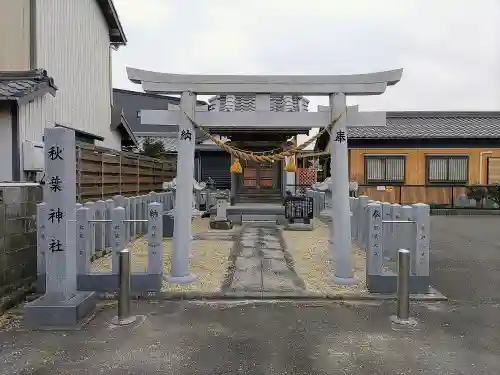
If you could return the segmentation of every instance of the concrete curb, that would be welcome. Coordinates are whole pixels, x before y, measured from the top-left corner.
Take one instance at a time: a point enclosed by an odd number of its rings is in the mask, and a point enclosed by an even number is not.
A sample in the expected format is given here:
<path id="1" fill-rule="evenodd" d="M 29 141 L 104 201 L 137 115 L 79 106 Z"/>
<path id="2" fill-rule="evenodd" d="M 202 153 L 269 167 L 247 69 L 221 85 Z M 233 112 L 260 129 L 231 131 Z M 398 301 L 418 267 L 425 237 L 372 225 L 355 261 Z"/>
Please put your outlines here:
<path id="1" fill-rule="evenodd" d="M 135 296 L 135 298 L 146 300 L 168 300 L 172 301 L 189 300 L 300 300 L 349 301 L 375 301 L 396 300 L 398 296 L 391 294 L 374 294 L 364 293 L 356 294 L 352 293 L 348 294 L 322 294 L 308 293 L 286 292 L 279 293 L 271 292 L 229 292 L 225 293 L 219 292 L 154 292 L 147 295 Z M 415 301 L 432 302 L 447 301 L 447 297 L 435 289 L 431 289 L 432 293 L 426 294 L 418 294 L 410 295 L 410 300 Z M 97 296 L 101 299 L 115 299 L 117 295 L 109 293 L 102 293 Z"/>

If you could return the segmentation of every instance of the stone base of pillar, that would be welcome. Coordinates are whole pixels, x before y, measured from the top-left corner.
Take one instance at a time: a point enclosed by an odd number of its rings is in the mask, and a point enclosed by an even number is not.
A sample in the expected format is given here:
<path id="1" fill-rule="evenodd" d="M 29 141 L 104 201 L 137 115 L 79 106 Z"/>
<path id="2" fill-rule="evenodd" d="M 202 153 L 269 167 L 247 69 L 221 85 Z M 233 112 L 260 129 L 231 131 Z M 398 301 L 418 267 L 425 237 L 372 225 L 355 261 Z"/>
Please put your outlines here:
<path id="1" fill-rule="evenodd" d="M 54 298 L 48 294 L 46 294 L 32 302 L 25 304 L 24 321 L 27 326 L 33 329 L 50 330 L 74 330 L 81 329 L 83 325 L 89 321 L 96 307 L 96 302 L 97 298 L 95 292 L 85 292 L 77 291 L 72 298 L 62 301 Z"/>
<path id="2" fill-rule="evenodd" d="M 332 220 L 332 215 L 331 208 L 327 208 L 323 210 L 322 210 L 319 215 L 320 219 L 324 222 L 331 222 Z"/>
<path id="3" fill-rule="evenodd" d="M 346 278 L 338 277 L 334 275 L 332 278 L 332 283 L 336 284 L 337 285 L 354 285 L 358 284 L 359 280 L 355 277 L 350 278 Z"/>
<path id="4" fill-rule="evenodd" d="M 308 223 L 289 223 L 287 222 L 284 229 L 288 231 L 312 231 L 314 230 L 314 226 L 312 222 Z"/>
<path id="5" fill-rule="evenodd" d="M 231 221 L 226 219 L 213 219 L 215 220 L 211 220 L 209 224 L 210 228 L 210 229 L 223 230 L 229 230 L 233 228 L 233 225 Z"/>
<path id="6" fill-rule="evenodd" d="M 193 274 L 189 274 L 185 276 L 174 276 L 168 275 L 163 279 L 169 283 L 176 284 L 188 284 L 194 282 L 197 278 L 197 276 Z"/>

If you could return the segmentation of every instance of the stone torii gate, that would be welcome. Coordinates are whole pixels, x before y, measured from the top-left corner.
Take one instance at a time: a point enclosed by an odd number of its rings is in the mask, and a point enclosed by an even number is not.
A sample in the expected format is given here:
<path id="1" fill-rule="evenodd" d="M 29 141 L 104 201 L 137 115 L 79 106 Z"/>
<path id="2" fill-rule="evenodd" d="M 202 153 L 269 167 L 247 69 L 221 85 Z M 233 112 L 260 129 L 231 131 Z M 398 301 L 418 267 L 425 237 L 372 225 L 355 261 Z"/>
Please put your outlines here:
<path id="1" fill-rule="evenodd" d="M 218 130 L 231 128 L 245 130 L 258 129 L 272 132 L 282 129 L 300 129 L 325 128 L 335 119 L 339 118 L 332 130 L 330 139 L 332 187 L 332 228 L 329 241 L 335 244 L 332 256 L 336 264 L 332 282 L 345 285 L 356 283 L 353 268 L 350 221 L 347 131 L 347 126 L 385 126 L 385 112 L 359 112 L 357 106 L 346 108 L 346 95 L 379 95 L 385 92 L 386 88 L 399 82 L 402 76 L 402 69 L 360 75 L 312 75 L 308 76 L 262 75 L 190 75 L 162 73 L 127 68 L 128 76 L 132 82 L 140 84 L 145 92 L 160 94 L 181 94 L 180 110 L 141 110 L 141 123 L 149 125 L 178 125 L 177 191 L 172 259 L 172 272 L 168 281 L 175 283 L 187 283 L 196 279 L 189 271 L 189 260 L 191 231 L 192 179 L 194 172 L 194 160 L 195 140 L 192 120 L 202 127 L 216 134 Z M 216 112 L 196 109 L 196 97 L 198 95 L 256 95 L 256 110 L 252 112 Z M 329 96 L 329 107 L 323 107 L 317 112 L 270 112 L 270 94 Z"/>

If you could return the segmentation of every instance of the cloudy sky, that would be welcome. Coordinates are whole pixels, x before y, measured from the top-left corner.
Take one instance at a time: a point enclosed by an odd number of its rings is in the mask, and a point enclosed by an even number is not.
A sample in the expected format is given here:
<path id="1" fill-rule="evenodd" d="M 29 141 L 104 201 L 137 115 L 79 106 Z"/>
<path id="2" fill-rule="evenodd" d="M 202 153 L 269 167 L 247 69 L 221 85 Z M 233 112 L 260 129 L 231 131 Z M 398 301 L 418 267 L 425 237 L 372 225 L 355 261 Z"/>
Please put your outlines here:
<path id="1" fill-rule="evenodd" d="M 251 0 L 114 0 L 129 41 L 128 45 L 114 54 L 114 85 L 118 88 L 141 90 L 140 86 L 127 81 L 125 66 L 150 70 L 177 73 L 262 74 L 337 74 L 364 73 L 404 67 L 403 80 L 380 97 L 350 98 L 349 104 L 360 104 L 361 109 L 388 110 L 500 110 L 500 0 Z M 312 98 L 310 110 L 316 110 L 316 104 L 327 104 L 326 98 Z"/>

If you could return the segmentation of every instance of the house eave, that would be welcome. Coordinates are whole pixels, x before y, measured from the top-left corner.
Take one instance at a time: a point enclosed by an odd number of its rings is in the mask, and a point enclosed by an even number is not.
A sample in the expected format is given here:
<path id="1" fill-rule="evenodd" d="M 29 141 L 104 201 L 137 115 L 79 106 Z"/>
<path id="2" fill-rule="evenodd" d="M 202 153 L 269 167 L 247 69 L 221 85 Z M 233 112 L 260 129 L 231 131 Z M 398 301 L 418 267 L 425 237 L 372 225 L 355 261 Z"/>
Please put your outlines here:
<path id="1" fill-rule="evenodd" d="M 110 44 L 116 47 L 123 46 L 127 44 L 127 39 L 114 4 L 112 0 L 96 0 L 102 12 L 108 26 L 109 30 Z"/>

